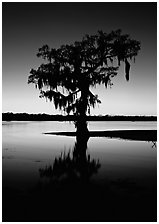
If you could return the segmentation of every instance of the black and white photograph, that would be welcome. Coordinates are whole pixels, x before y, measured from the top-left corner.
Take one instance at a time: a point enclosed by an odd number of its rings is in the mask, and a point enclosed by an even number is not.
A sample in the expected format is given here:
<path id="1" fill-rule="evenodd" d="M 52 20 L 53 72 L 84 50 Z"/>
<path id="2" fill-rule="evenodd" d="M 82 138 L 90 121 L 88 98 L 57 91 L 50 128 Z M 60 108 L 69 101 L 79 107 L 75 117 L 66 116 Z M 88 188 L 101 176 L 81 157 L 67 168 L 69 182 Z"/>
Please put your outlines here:
<path id="1" fill-rule="evenodd" d="M 157 2 L 7 2 L 2 2 L 2 222 L 157 222 Z"/>

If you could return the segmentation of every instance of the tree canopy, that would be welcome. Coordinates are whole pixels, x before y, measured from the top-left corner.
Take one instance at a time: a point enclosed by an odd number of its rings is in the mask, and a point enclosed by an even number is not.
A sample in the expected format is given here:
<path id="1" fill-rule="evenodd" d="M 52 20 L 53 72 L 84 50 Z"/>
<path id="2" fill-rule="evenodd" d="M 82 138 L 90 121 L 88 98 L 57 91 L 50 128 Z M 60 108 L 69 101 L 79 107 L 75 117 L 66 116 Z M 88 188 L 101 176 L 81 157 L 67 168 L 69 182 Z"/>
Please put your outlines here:
<path id="1" fill-rule="evenodd" d="M 140 42 L 136 40 L 130 39 L 129 35 L 125 34 L 122 34 L 121 30 L 117 30 L 107 34 L 107 33 L 100 31 L 95 35 L 85 35 L 81 41 L 77 41 L 69 45 L 62 45 L 59 49 L 51 48 L 47 45 L 45 45 L 38 50 L 37 56 L 42 58 L 45 62 L 36 69 L 31 69 L 30 74 L 28 79 L 28 83 L 34 83 L 36 87 L 40 90 L 40 97 L 44 97 L 54 102 L 55 108 L 62 110 L 69 114 L 71 111 L 75 114 L 79 115 L 83 113 L 90 113 L 90 106 L 95 107 L 96 104 L 102 102 L 98 99 L 98 95 L 94 95 L 89 88 L 98 85 L 104 85 L 106 88 L 113 85 L 112 78 L 117 75 L 117 73 L 122 61 L 125 65 L 125 75 L 127 82 L 129 79 L 130 63 L 128 62 L 132 59 L 135 59 L 140 49 Z"/>

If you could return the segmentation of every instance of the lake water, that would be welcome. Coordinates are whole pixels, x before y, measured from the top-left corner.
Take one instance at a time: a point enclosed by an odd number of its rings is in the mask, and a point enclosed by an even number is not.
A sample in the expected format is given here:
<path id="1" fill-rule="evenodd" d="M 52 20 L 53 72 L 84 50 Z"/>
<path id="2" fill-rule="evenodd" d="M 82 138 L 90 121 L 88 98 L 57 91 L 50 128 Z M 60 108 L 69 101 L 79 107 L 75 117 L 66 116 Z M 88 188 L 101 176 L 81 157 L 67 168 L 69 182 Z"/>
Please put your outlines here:
<path id="1" fill-rule="evenodd" d="M 9 193 L 12 190 L 21 192 L 21 194 L 25 194 L 36 187 L 38 183 L 43 183 L 48 178 L 41 178 L 39 170 L 48 167 L 54 163 L 55 159 L 58 159 L 62 153 L 73 153 L 76 141 L 75 137 L 47 135 L 42 133 L 57 131 L 75 131 L 74 126 L 72 122 L 56 122 L 52 121 L 38 122 L 40 121 L 30 122 L 15 121 L 11 122 L 2 122 L 2 154 L 3 158 L 2 163 L 2 171 L 3 173 L 2 180 L 4 192 L 9 189 Z M 90 161 L 94 161 L 100 165 L 96 171 L 92 171 L 89 181 L 97 186 L 106 186 L 111 188 L 112 195 L 117 194 L 116 198 L 125 198 L 125 191 L 129 195 L 135 195 L 136 199 L 140 195 L 144 204 L 146 199 L 148 203 L 147 207 L 150 212 L 150 217 L 145 214 L 146 220 L 154 218 L 156 210 L 156 200 L 157 162 L 157 149 L 153 142 L 136 141 L 117 139 L 112 139 L 104 137 L 90 137 L 86 143 L 87 146 L 86 155 L 90 157 Z M 125 122 L 113 121 L 105 122 L 88 122 L 89 130 L 112 130 L 133 129 L 146 130 L 157 129 L 157 125 L 156 122 Z M 11 205 L 11 197 L 6 199 L 5 207 L 7 211 L 7 202 Z M 140 218 L 144 221 L 144 215 L 142 214 Z M 9 212 L 4 213 L 9 216 Z M 15 217 L 15 214 L 10 217 Z M 138 213 L 136 217 L 140 216 Z"/>

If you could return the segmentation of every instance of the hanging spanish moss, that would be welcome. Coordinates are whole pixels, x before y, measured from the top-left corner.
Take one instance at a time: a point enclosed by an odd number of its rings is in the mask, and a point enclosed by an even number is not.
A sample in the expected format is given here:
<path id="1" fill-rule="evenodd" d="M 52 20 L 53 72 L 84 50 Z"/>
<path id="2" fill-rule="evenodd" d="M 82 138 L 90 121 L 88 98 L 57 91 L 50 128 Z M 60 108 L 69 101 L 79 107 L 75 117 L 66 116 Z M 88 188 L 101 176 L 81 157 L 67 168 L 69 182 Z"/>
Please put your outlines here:
<path id="1" fill-rule="evenodd" d="M 28 79 L 28 83 L 33 83 L 40 91 L 40 97 L 45 98 L 54 103 L 55 108 L 63 111 L 69 114 L 73 113 L 78 116 L 85 117 L 86 113 L 90 113 L 90 108 L 102 102 L 98 98 L 98 96 L 92 93 L 89 88 L 98 85 L 103 85 L 107 88 L 113 86 L 112 80 L 118 73 L 119 66 L 123 63 L 125 64 L 125 72 L 126 80 L 129 81 L 130 65 L 128 59 L 135 59 L 140 49 L 140 42 L 135 40 L 130 39 L 129 35 L 125 34 L 122 34 L 121 30 L 116 30 L 108 34 L 102 31 L 98 31 L 97 35 L 85 35 L 83 40 L 70 45 L 62 45 L 59 49 L 51 48 L 47 45 L 45 45 L 39 49 L 37 56 L 42 58 L 45 63 L 41 64 L 37 69 L 33 69 L 30 71 L 30 75 Z"/>

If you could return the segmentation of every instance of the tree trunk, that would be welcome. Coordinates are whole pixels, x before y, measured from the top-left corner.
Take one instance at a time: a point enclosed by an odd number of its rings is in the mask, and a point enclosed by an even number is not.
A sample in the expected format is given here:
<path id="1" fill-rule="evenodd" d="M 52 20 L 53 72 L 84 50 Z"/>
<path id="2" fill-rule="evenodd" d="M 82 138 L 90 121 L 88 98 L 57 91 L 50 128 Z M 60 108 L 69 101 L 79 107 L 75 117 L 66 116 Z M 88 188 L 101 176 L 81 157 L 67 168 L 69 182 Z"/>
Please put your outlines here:
<path id="1" fill-rule="evenodd" d="M 78 108 L 78 113 L 76 123 L 77 135 L 88 135 L 89 133 L 87 126 L 87 115 L 86 117 L 88 102 L 88 98 L 89 86 L 84 83 L 83 82 L 84 87 L 82 87 L 81 91 L 81 95 L 80 102 Z"/>
<path id="2" fill-rule="evenodd" d="M 76 129 L 77 135 L 88 135 L 89 133 L 88 129 L 87 124 L 86 116 L 78 116 L 77 118 L 76 125 Z"/>

